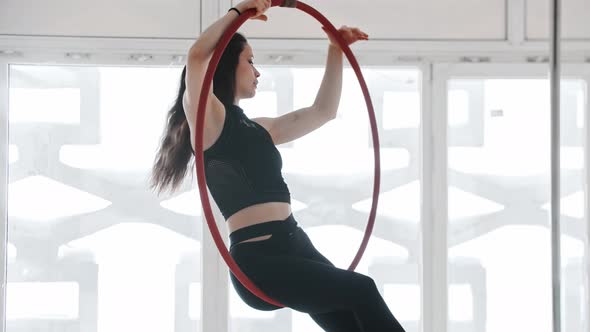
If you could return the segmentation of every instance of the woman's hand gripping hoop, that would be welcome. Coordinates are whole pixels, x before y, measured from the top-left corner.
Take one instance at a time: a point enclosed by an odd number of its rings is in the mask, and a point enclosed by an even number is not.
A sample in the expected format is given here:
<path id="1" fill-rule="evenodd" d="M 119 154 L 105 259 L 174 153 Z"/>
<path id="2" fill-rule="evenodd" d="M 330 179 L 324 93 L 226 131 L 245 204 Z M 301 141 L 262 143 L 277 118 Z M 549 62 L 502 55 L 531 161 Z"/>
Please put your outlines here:
<path id="1" fill-rule="evenodd" d="M 225 32 L 221 38 L 207 68 L 200 96 L 196 120 L 195 143 L 195 151 L 197 179 L 204 214 L 215 243 L 221 255 L 231 271 L 242 284 L 251 292 L 263 300 L 276 306 L 283 307 L 285 306 L 267 296 L 243 273 L 229 253 L 217 228 L 211 208 L 206 185 L 203 158 L 203 138 L 205 109 L 212 80 L 221 56 L 231 38 L 243 23 L 257 13 L 255 9 L 249 9 L 240 15 Z M 337 40 L 340 47 L 346 56 L 358 79 L 367 107 L 372 133 L 374 156 L 374 173 L 373 198 L 368 222 L 361 245 L 349 268 L 352 272 L 356 268 L 368 244 L 374 225 L 380 189 L 380 155 L 378 134 L 373 105 L 369 95 L 369 91 L 357 61 L 345 40 L 340 35 L 335 27 L 321 14 L 310 6 L 299 1 L 291 0 L 272 0 L 272 7 L 279 6 L 296 8 L 312 16 Z"/>

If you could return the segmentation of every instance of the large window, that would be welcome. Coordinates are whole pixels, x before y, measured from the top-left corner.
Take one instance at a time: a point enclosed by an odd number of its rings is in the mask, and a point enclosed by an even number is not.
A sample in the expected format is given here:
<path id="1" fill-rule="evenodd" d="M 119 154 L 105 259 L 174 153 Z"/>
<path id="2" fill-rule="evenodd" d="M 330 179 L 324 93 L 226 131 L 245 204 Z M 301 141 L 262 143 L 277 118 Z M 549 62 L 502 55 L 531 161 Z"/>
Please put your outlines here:
<path id="1" fill-rule="evenodd" d="M 366 252 L 356 271 L 373 277 L 386 301 L 395 315 L 409 331 L 418 331 L 420 321 L 419 242 L 420 213 L 419 154 L 418 150 L 421 102 L 421 72 L 416 68 L 403 69 L 371 68 L 363 70 L 374 104 L 381 140 L 381 167 L 382 171 L 381 192 L 375 230 Z M 309 235 L 317 249 L 340 268 L 348 268 L 361 242 L 370 210 L 373 178 L 373 150 L 365 102 L 353 71 L 346 69 L 344 76 L 344 87 L 337 118 L 318 130 L 296 141 L 279 146 L 282 155 L 285 180 L 291 188 L 294 216 Z M 312 104 L 323 76 L 323 68 L 297 68 L 263 67 L 261 71 L 260 90 L 256 98 L 242 101 L 242 106 L 250 118 L 261 116 L 277 116 Z M 230 292 L 231 331 L 322 331 L 307 315 L 294 311 L 257 312 L 244 305 L 232 288 Z"/>
<path id="2" fill-rule="evenodd" d="M 529 330 L 550 332 L 551 328 L 551 250 L 549 221 L 550 181 L 550 125 L 549 80 L 542 78 L 456 78 L 448 81 L 448 184 L 449 210 L 449 280 L 460 280 L 463 285 L 459 287 L 449 286 L 449 309 L 452 331 L 465 331 L 462 320 L 475 319 L 477 331 L 516 331 Z M 585 80 L 565 78 L 562 82 L 561 185 L 562 265 L 563 293 L 563 318 L 565 331 L 583 331 L 584 321 L 582 314 L 584 299 L 583 273 L 588 256 L 584 251 L 585 227 L 584 196 L 584 144 L 582 126 L 587 101 Z"/>
<path id="3" fill-rule="evenodd" d="M 293 310 L 255 311 L 244 304 L 230 285 L 228 294 L 218 290 L 218 296 L 229 301 L 229 309 L 218 317 L 201 317 L 204 304 L 212 300 L 202 295 L 204 275 L 209 270 L 200 263 L 218 260 L 218 253 L 201 244 L 206 237 L 195 179 L 189 177 L 176 194 L 158 196 L 148 188 L 150 171 L 169 110 L 177 96 L 181 68 L 13 65 L 9 67 L 8 232 L 7 332 L 55 330 L 72 331 L 199 331 L 202 319 L 228 319 L 231 332 L 320 332 L 319 327 L 305 314 Z M 423 81 L 420 67 L 363 67 L 374 105 L 381 144 L 381 192 L 373 237 L 356 271 L 373 277 L 390 308 L 408 332 L 416 332 L 444 303 L 448 304 L 448 331 L 551 331 L 549 83 L 545 76 L 547 67 L 474 64 L 445 66 L 440 77 L 436 64 L 432 80 Z M 365 103 L 353 72 L 345 68 L 343 93 L 337 118 L 304 138 L 278 146 L 283 159 L 283 175 L 290 189 L 294 216 L 319 250 L 338 267 L 347 268 L 359 246 L 369 216 L 373 179 L 373 148 Z M 588 326 L 587 225 L 587 149 L 588 79 L 570 75 L 562 81 L 561 179 L 562 285 L 564 331 L 581 332 Z M 321 81 L 323 67 L 262 66 L 257 97 L 241 102 L 247 117 L 275 117 L 312 104 Z M 431 208 L 421 202 L 422 187 L 447 200 L 426 200 L 436 208 L 426 217 L 446 223 L 447 234 L 424 234 L 432 229 L 420 213 Z M 447 119 L 433 125 L 421 115 L 447 109 Z M 439 260 L 422 259 L 422 252 L 431 247 L 449 252 Z M 438 275 L 420 275 L 421 271 L 437 271 L 446 267 L 448 279 L 439 283 Z M 425 177 L 433 183 L 421 183 L 422 169 L 434 170 Z M 448 207 L 448 216 L 441 216 L 440 205 Z M 443 130 L 447 144 L 436 140 Z M 444 177 L 447 185 L 435 186 Z M 442 158 L 448 162 L 437 168 Z"/>
<path id="4" fill-rule="evenodd" d="M 195 331 L 201 318 L 201 211 L 194 181 L 187 180 L 178 194 L 158 197 L 148 189 L 148 177 L 167 112 L 176 97 L 181 68 L 136 68 L 49 66 L 10 66 L 9 239 L 8 332 L 55 327 L 76 330 L 87 328 L 98 331 Z M 357 270 L 374 278 L 391 309 L 410 331 L 417 331 L 420 322 L 419 233 L 420 218 L 419 151 L 418 147 L 421 103 L 421 75 L 418 69 L 371 68 L 364 72 L 373 97 L 381 139 L 382 176 L 380 204 L 372 240 Z M 338 118 L 319 130 L 297 141 L 279 146 L 284 162 L 283 172 L 292 192 L 294 215 L 319 249 L 339 267 L 348 267 L 360 243 L 369 214 L 373 174 L 372 144 L 365 103 L 353 72 L 346 69 L 343 95 Z M 280 115 L 312 103 L 324 70 L 317 68 L 262 67 L 258 94 L 255 99 L 243 101 L 242 106 L 250 118 Z M 232 331 L 245 331 L 250 328 L 259 331 L 320 331 L 306 315 L 293 311 L 257 312 L 247 307 L 230 287 L 229 319 Z"/>
<path id="5" fill-rule="evenodd" d="M 7 311 L 7 332 L 42 330 L 83 331 L 175 331 L 175 311 L 186 311 L 190 278 L 199 278 L 200 258 L 200 207 L 197 196 L 187 184 L 179 195 L 158 197 L 149 190 L 147 181 L 157 144 L 162 132 L 166 114 L 176 95 L 181 70 L 177 68 L 109 68 L 54 66 L 11 66 L 9 117 L 10 136 L 8 206 L 10 254 L 8 268 Z M 199 294 L 192 294 L 195 301 L 200 302 Z"/>

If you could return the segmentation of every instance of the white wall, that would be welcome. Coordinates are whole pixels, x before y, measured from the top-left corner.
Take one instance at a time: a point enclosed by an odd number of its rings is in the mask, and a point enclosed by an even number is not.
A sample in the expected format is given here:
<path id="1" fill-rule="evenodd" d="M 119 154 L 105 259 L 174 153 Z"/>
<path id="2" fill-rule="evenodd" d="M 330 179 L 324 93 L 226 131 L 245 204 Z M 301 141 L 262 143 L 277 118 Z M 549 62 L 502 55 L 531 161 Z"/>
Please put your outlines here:
<path id="1" fill-rule="evenodd" d="M 583 0 L 564 0 L 562 8 L 562 35 L 564 39 L 577 40 L 590 40 L 590 2 Z M 549 23 L 546 18 L 549 14 L 549 1 L 527 0 L 526 25 L 528 39 L 547 39 L 549 36 Z"/>
<path id="2" fill-rule="evenodd" d="M 50 1 L 28 0 L 24 1 L 3 1 L 0 5 L 0 35 L 43 36 L 68 36 L 191 39 L 199 33 L 201 24 L 201 12 L 204 7 L 215 5 L 211 0 L 176 0 L 163 2 L 151 1 L 114 1 L 84 2 L 69 0 Z M 505 40 L 507 35 L 507 12 L 511 3 L 505 0 L 419 0 L 411 1 L 389 0 L 355 1 L 348 0 L 334 1 L 310 0 L 306 2 L 327 16 L 337 26 L 344 24 L 362 26 L 376 39 L 395 40 Z M 271 10 L 269 23 L 255 22 L 243 30 L 251 37 L 262 38 L 324 38 L 323 33 L 310 18 L 296 10 L 280 9 Z M 590 26 L 588 19 L 590 12 L 590 2 L 583 0 L 564 0 L 563 5 L 563 39 L 590 39 Z M 526 12 L 521 21 L 526 24 L 526 39 L 543 39 L 548 37 L 548 1 L 525 0 Z"/>
<path id="3" fill-rule="evenodd" d="M 0 34 L 9 35 L 19 35 L 114 37 L 159 38 L 191 38 L 199 34 L 200 28 L 200 1 L 188 0 L 148 1 L 84 1 L 66 0 L 48 1 L 26 0 L 24 1 L 1 1 L 0 6 Z"/>
<path id="4" fill-rule="evenodd" d="M 107 64 L 121 63 L 132 64 L 139 62 L 143 65 L 182 64 L 182 57 L 201 31 L 226 11 L 237 0 L 179 0 L 163 2 L 114 2 L 83 3 L 63 0 L 57 2 L 4 0 L 0 4 L 0 57 L 8 61 Z M 388 1 L 384 0 L 361 1 L 324 1 L 313 0 L 308 1 L 337 26 L 345 24 L 358 26 L 370 33 L 371 41 L 353 46 L 362 59 L 366 53 L 371 57 L 363 63 L 387 64 L 400 60 L 392 56 L 402 56 L 404 60 L 428 59 L 454 62 L 466 56 L 489 57 L 493 61 L 518 56 L 517 61 L 523 61 L 529 56 L 547 56 L 549 47 L 547 36 L 548 14 L 546 1 L 518 0 L 480 0 L 476 1 L 448 0 Z M 318 62 L 321 58 L 309 59 L 310 55 L 325 52 L 326 39 L 318 24 L 298 11 L 274 7 L 269 13 L 269 23 L 248 22 L 242 29 L 255 47 L 258 63 L 276 63 L 279 55 L 284 63 Z M 564 60 L 579 62 L 590 56 L 590 6 L 586 0 L 564 0 L 563 46 Z"/>

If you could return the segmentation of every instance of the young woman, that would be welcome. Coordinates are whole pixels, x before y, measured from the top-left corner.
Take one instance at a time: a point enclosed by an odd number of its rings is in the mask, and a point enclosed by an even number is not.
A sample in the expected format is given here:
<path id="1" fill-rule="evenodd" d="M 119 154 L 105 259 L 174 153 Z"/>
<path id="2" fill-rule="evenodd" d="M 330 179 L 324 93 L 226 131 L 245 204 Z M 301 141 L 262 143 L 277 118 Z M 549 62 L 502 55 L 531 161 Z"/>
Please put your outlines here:
<path id="1" fill-rule="evenodd" d="M 404 331 L 387 307 L 371 277 L 338 268 L 316 250 L 305 232 L 298 225 L 291 211 L 289 190 L 281 174 L 282 164 L 281 155 L 275 146 L 297 139 L 318 128 L 335 118 L 341 94 L 342 85 L 343 53 L 332 36 L 328 35 L 330 41 L 324 77 L 314 102 L 311 106 L 274 118 L 249 118 L 238 105 L 241 99 L 254 97 L 260 74 L 253 65 L 253 51 L 245 38 L 237 32 L 223 54 L 216 72 L 206 108 L 204 130 L 204 161 L 207 184 L 216 203 L 226 219 L 230 236 L 230 254 L 248 277 L 266 294 L 292 309 L 307 313 L 326 331 L 362 331 L 367 332 Z M 156 159 L 152 176 L 152 187 L 159 192 L 168 189 L 175 190 L 184 178 L 193 155 L 197 104 L 207 66 L 218 41 L 229 24 L 247 9 L 256 8 L 256 14 L 252 19 L 268 20 L 264 14 L 270 6 L 270 0 L 244 0 L 204 31 L 189 50 L 187 64 L 183 71 L 176 103 L 169 112 L 167 125 Z M 248 291 L 232 274 L 232 282 L 238 294 L 249 306 L 261 310 L 277 310 L 276 306 L 267 303 Z M 338 31 L 348 44 L 368 39 L 368 35 L 358 29 L 344 26 Z"/>

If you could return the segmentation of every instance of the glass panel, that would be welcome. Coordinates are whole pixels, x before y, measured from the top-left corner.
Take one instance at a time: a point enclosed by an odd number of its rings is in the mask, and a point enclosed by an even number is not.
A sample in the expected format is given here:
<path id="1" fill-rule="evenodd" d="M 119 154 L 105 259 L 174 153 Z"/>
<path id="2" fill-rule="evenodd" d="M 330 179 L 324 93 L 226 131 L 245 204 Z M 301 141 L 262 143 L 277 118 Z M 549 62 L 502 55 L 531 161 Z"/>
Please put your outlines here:
<path id="1" fill-rule="evenodd" d="M 63 320 L 71 320 L 78 318 L 78 305 L 79 291 L 77 283 L 73 282 L 62 282 L 48 283 L 36 282 L 32 283 L 18 282 L 13 282 L 9 284 L 7 292 L 10 305 L 7 308 L 6 316 L 8 320 L 42 319 Z M 30 301 L 33 297 L 36 301 Z"/>
<path id="2" fill-rule="evenodd" d="M 200 282 L 200 218 L 198 194 L 186 183 L 177 194 L 157 196 L 149 190 L 147 181 L 157 145 L 162 133 L 167 112 L 176 97 L 181 68 L 131 68 L 55 66 L 10 66 L 10 156 L 8 197 L 9 251 L 7 301 L 8 315 L 7 332 L 26 331 L 199 331 L 199 317 L 188 313 L 200 312 L 200 296 L 191 286 Z"/>
<path id="3" fill-rule="evenodd" d="M 13 145 L 9 145 L 9 164 L 11 164 L 15 162 L 19 159 L 18 150 L 18 148 L 17 147 Z"/>
<path id="4" fill-rule="evenodd" d="M 479 331 L 532 330 L 549 332 L 551 328 L 551 254 L 549 221 L 550 181 L 550 132 L 549 85 L 547 79 L 483 79 L 453 79 L 449 81 L 449 99 L 454 98 L 453 92 L 461 90 L 468 94 L 469 115 L 480 113 L 474 120 L 471 116 L 464 126 L 454 126 L 458 112 L 449 108 L 449 188 L 449 284 L 450 331 L 474 330 Z M 582 331 L 582 318 L 577 313 L 584 300 L 579 287 L 583 274 L 584 252 L 583 248 L 585 221 L 583 205 L 583 137 L 581 128 L 576 125 L 580 107 L 585 108 L 585 102 L 580 102 L 580 93 L 585 97 L 586 85 L 582 80 L 564 80 L 562 84 L 562 140 L 561 156 L 562 198 L 561 202 L 562 252 L 562 267 L 564 303 L 564 323 L 567 331 Z M 452 285 L 455 281 L 465 283 L 471 290 L 471 301 L 466 300 L 466 293 L 454 291 Z M 470 127 L 482 127 L 481 135 L 468 135 Z M 449 101 L 449 107 L 458 105 Z M 458 134 L 463 140 L 456 140 Z"/>
<path id="5" fill-rule="evenodd" d="M 420 261 L 418 238 L 420 222 L 419 142 L 421 73 L 416 69 L 368 68 L 363 70 L 373 101 L 380 133 L 382 180 L 378 211 L 373 236 L 356 271 L 372 277 L 376 282 L 383 297 L 407 331 L 418 331 L 420 326 L 421 290 L 418 265 Z M 338 267 L 348 268 L 361 242 L 370 210 L 373 174 L 373 153 L 366 106 L 354 73 L 345 68 L 343 91 L 337 118 L 319 129 L 293 142 L 277 146 L 282 155 L 284 179 L 292 189 L 293 210 L 295 218 L 311 239 L 317 249 Z M 243 101 L 241 105 L 250 118 L 261 116 L 278 116 L 312 104 L 323 76 L 323 68 L 286 68 L 266 66 L 262 68 L 257 98 Z M 230 286 L 230 306 L 231 332 L 263 331 L 307 332 L 322 331 L 308 315 L 290 310 L 259 312 L 247 307 Z"/>

